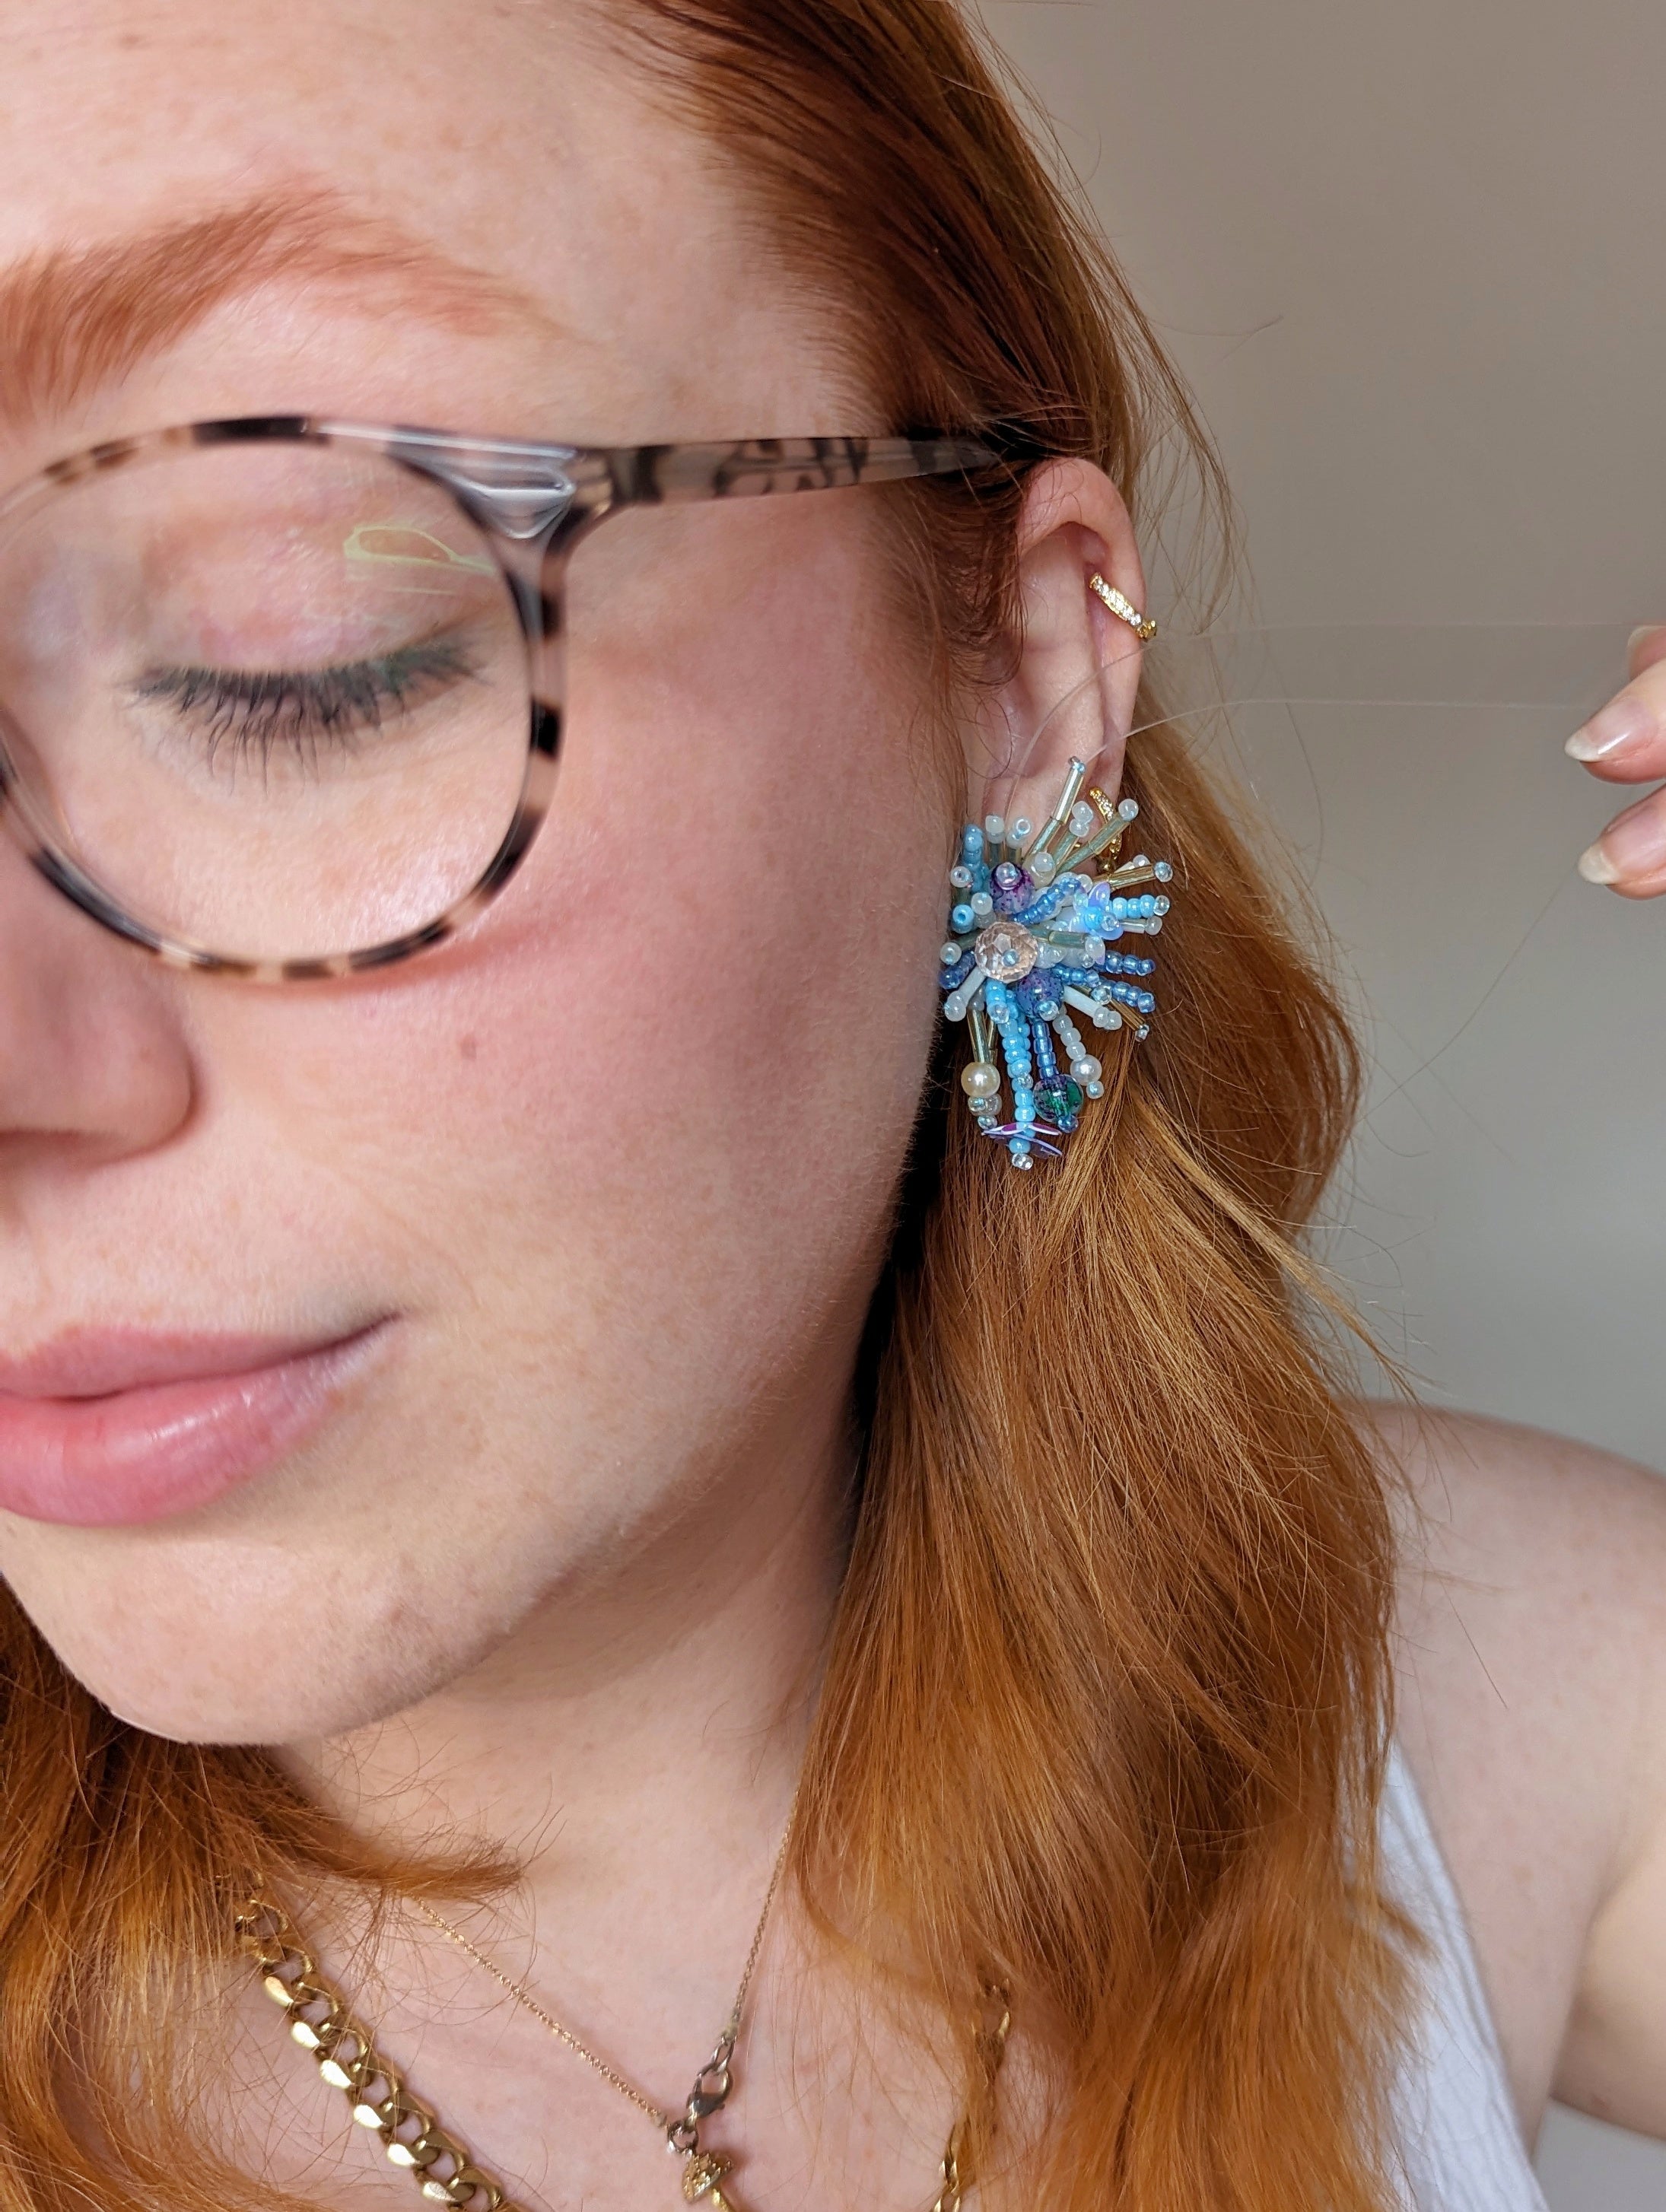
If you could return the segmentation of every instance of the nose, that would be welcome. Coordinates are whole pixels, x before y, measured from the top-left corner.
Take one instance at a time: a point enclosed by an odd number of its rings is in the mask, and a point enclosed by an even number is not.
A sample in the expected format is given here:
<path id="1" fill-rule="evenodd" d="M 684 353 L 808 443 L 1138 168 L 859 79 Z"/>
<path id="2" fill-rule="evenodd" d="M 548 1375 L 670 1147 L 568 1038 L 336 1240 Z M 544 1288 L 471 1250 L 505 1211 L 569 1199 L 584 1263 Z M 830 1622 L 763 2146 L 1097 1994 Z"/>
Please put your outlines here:
<path id="1" fill-rule="evenodd" d="M 56 1154 L 96 1164 L 143 1152 L 167 1141 L 190 1115 L 194 1088 L 192 1060 L 172 979 L 80 912 L 42 878 L 10 838 L 0 836 L 0 1182 L 25 1160 Z"/>

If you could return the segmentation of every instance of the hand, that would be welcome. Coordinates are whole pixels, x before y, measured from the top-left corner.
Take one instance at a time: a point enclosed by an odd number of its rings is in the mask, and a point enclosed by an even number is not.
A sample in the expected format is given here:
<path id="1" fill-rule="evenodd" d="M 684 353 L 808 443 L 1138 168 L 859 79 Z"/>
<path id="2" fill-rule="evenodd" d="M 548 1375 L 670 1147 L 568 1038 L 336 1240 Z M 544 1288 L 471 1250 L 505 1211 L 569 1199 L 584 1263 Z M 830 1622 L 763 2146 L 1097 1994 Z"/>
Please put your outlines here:
<path id="1" fill-rule="evenodd" d="M 1666 628 L 1665 624 L 1639 629 L 1629 641 L 1629 683 L 1567 741 L 1566 751 L 1603 781 L 1636 784 L 1666 779 Z M 1626 897 L 1645 898 L 1666 894 L 1666 788 L 1659 788 L 1619 814 L 1578 861 L 1580 873 Z"/>

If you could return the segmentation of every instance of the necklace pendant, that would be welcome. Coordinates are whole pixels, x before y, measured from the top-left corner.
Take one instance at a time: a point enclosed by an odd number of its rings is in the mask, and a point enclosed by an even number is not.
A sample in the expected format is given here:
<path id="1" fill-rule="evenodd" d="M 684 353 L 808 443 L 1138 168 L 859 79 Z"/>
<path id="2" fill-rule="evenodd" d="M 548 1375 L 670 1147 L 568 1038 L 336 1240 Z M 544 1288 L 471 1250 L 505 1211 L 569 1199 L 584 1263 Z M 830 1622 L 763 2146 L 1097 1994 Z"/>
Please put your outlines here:
<path id="1" fill-rule="evenodd" d="M 725 2194 L 718 2185 L 733 2166 L 733 2160 L 720 2154 L 696 2150 L 687 2154 L 682 2177 L 682 2189 L 685 2200 L 691 2203 L 704 2199 L 712 2212 L 740 2212 L 740 2209 Z"/>

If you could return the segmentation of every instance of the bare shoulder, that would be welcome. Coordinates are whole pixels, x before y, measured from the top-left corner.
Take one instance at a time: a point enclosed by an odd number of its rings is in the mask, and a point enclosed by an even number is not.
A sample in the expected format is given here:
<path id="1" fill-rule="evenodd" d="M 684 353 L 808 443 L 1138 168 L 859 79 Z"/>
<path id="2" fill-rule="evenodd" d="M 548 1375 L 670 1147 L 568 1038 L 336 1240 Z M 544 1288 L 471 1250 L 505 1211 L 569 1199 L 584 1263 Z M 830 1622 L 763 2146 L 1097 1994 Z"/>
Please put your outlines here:
<path id="1" fill-rule="evenodd" d="M 1597 1941 L 1666 1820 L 1666 1482 L 1647 1468 L 1564 1438 L 1476 1417 L 1374 1404 L 1359 1408 L 1389 1472 L 1403 1478 L 1397 1632 L 1398 1734 L 1468 1915 L 1523 2121 L 1533 2129 L 1551 2091 L 1636 2126 L 1666 2127 L 1666 2103 L 1616 2087 L 1614 2051 L 1594 2059 L 1593 2009 L 1606 2003 Z M 1666 1953 L 1663 1953 L 1660 2014 L 1666 2021 Z"/>

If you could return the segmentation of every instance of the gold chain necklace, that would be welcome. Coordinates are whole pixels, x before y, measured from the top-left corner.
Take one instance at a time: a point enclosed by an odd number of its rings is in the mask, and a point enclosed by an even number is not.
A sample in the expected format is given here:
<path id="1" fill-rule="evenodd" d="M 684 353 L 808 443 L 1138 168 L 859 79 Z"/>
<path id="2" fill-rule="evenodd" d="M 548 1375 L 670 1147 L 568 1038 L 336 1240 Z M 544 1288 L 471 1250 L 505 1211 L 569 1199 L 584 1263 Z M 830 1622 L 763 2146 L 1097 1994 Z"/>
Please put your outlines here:
<path id="1" fill-rule="evenodd" d="M 398 2069 L 377 2050 L 371 2030 L 356 2017 L 344 1995 L 322 1973 L 279 1903 L 257 1886 L 234 1917 L 239 1942 L 258 1967 L 265 1992 L 284 2008 L 292 2039 L 312 2053 L 325 2082 L 347 2094 L 355 2121 L 378 2134 L 389 2161 L 410 2172 L 424 2199 L 459 2212 L 524 2212 L 423 2101 L 412 2095 Z M 429 1908 L 421 1908 L 558 2037 L 653 2119 L 683 2159 L 682 2189 L 688 2203 L 705 2199 L 709 2212 L 739 2212 L 719 2185 L 733 2161 L 699 2147 L 698 2125 L 725 2103 L 733 2086 L 732 2057 L 741 2014 L 785 1855 L 784 1838 L 729 2021 L 678 2120 L 672 2122 Z M 989 2088 L 1003 2061 L 1012 2018 L 1005 1990 L 986 1982 L 975 2049 Z M 964 2167 L 964 2118 L 952 2128 L 939 2167 L 939 2191 L 930 2212 L 959 2212 L 971 2179 Z"/>

